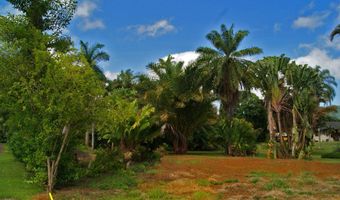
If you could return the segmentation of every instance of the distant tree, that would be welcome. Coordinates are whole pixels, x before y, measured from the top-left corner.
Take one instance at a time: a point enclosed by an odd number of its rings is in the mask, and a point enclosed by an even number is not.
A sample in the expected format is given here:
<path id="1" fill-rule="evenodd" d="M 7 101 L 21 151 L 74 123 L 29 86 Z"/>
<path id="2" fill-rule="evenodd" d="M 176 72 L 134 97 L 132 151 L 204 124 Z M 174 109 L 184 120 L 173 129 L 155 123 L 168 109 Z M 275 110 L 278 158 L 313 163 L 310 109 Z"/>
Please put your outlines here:
<path id="1" fill-rule="evenodd" d="M 266 111 L 264 107 L 264 101 L 260 99 L 255 94 L 245 91 L 241 92 L 239 104 L 237 106 L 235 112 L 235 117 L 242 119 L 240 118 L 242 118 L 249 122 L 253 124 L 253 127 L 259 131 L 258 140 L 258 141 L 265 142 L 268 131 L 267 128 L 267 124 Z"/>
<path id="2" fill-rule="evenodd" d="M 106 78 L 103 72 L 99 66 L 98 63 L 102 61 L 109 61 L 110 57 L 107 53 L 101 50 L 103 47 L 104 49 L 104 45 L 102 44 L 97 43 L 92 46 L 90 46 L 88 42 L 86 42 L 80 41 L 80 50 L 81 52 L 84 56 L 89 64 L 99 77 L 101 79 L 105 82 Z"/>

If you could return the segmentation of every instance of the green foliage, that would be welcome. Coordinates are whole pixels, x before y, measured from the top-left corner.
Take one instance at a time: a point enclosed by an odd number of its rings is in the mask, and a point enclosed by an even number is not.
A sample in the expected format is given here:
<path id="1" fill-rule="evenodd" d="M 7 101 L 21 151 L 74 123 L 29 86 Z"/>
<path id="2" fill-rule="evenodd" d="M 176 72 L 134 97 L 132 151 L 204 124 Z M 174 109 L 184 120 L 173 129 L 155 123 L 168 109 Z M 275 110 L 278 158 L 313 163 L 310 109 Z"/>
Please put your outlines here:
<path id="1" fill-rule="evenodd" d="M 140 108 L 137 100 L 130 100 L 129 94 L 134 94 L 133 91 L 126 90 L 122 90 L 116 90 L 106 97 L 108 107 L 105 109 L 103 109 L 102 115 L 103 119 L 99 125 L 98 124 L 101 135 L 101 137 L 109 142 L 119 144 L 123 151 L 134 151 L 141 143 L 146 142 L 150 142 L 160 133 L 152 129 L 153 123 L 152 115 L 154 112 L 154 108 L 149 105 L 144 106 Z"/>
<path id="2" fill-rule="evenodd" d="M 217 141 L 220 141 L 220 145 L 225 148 L 225 151 L 232 155 L 244 156 L 249 155 L 255 154 L 256 149 L 256 145 L 257 131 L 253 128 L 252 124 L 243 119 L 234 118 L 231 122 L 227 122 L 223 119 L 219 121 L 216 129 L 216 133 L 218 136 Z"/>
<path id="3" fill-rule="evenodd" d="M 264 101 L 259 99 L 255 94 L 248 92 L 241 92 L 240 99 L 240 101 L 235 111 L 235 117 L 240 118 L 242 118 L 249 122 L 253 124 L 254 128 L 258 130 L 260 134 L 258 136 L 257 141 L 260 142 L 264 142 L 268 136 L 266 110 L 265 111 Z"/>
<path id="4" fill-rule="evenodd" d="M 198 60 L 199 63 L 207 68 L 210 75 L 210 80 L 216 93 L 221 101 L 222 111 L 227 115 L 227 119 L 233 117 L 234 110 L 238 102 L 239 91 L 240 85 L 247 87 L 249 86 L 249 74 L 247 73 L 247 69 L 252 62 L 243 59 L 244 57 L 262 53 L 261 49 L 257 47 L 252 47 L 239 50 L 241 42 L 248 36 L 249 32 L 246 30 L 240 30 L 234 33 L 234 25 L 232 25 L 228 28 L 223 24 L 222 24 L 219 32 L 215 30 L 211 31 L 206 37 L 214 47 L 214 49 L 207 47 L 202 47 L 197 49 L 197 52 L 201 54 Z"/>
<path id="5" fill-rule="evenodd" d="M 88 170 L 89 170 L 89 175 L 94 176 L 104 173 L 112 172 L 123 168 L 124 167 L 123 162 L 123 156 L 119 150 L 115 149 L 116 150 L 104 149 L 100 148 L 95 151 L 96 158 L 92 164 L 91 162 L 91 164 Z"/>
<path id="6" fill-rule="evenodd" d="M 211 92 L 211 88 L 208 83 L 206 70 L 193 64 L 184 68 L 184 63 L 181 62 L 177 63 L 169 56 L 166 60 L 160 59 L 158 63 L 151 63 L 148 67 L 155 75 L 156 79 L 151 79 L 143 78 L 141 84 L 146 84 L 149 86 L 149 90 L 145 93 L 144 98 L 155 107 L 157 115 L 162 126 L 162 132 L 167 134 L 172 139 L 173 148 L 176 153 L 185 153 L 187 150 L 187 138 L 205 125 L 210 123 L 208 121 L 214 118 L 214 110 L 211 103 L 213 99 Z"/>
<path id="7" fill-rule="evenodd" d="M 42 31 L 50 30 L 54 31 L 58 33 L 69 24 L 72 18 L 76 8 L 77 4 L 77 0 L 65 0 L 67 1 L 59 0 L 6 0 L 9 2 L 18 10 L 22 11 L 32 25 L 36 28 Z"/>
<path id="8" fill-rule="evenodd" d="M 333 152 L 321 154 L 321 158 L 329 158 L 336 159 L 340 159 L 340 148 L 338 148 L 333 151 Z"/>

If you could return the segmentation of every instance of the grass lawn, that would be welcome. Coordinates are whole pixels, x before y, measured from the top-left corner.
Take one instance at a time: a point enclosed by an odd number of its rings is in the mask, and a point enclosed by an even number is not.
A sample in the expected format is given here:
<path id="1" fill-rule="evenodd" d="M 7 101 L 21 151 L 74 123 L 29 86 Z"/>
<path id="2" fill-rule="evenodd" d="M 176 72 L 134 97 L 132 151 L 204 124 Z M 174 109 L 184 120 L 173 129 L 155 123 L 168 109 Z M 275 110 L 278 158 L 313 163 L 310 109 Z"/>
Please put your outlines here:
<path id="1" fill-rule="evenodd" d="M 32 196 L 42 191 L 38 186 L 25 182 L 26 174 L 24 167 L 20 162 L 16 161 L 12 154 L 8 149 L 6 145 L 1 145 L 4 147 L 2 152 L 0 152 L 0 199 L 7 199 L 28 200 L 32 198 Z"/>

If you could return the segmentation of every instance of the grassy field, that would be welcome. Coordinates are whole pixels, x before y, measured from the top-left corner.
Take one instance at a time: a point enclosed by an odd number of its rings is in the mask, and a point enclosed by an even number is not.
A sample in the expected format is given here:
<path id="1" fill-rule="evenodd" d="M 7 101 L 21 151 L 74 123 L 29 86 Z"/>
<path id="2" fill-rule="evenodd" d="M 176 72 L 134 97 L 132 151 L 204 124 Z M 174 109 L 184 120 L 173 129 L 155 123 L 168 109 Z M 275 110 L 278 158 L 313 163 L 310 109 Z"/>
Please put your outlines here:
<path id="1" fill-rule="evenodd" d="M 41 188 L 35 185 L 25 182 L 26 176 L 25 170 L 22 164 L 15 160 L 13 156 L 6 147 L 6 145 L 3 145 L 4 149 L 0 154 L 0 199 L 6 199 L 31 200 L 32 196 L 40 192 L 41 192 Z"/>

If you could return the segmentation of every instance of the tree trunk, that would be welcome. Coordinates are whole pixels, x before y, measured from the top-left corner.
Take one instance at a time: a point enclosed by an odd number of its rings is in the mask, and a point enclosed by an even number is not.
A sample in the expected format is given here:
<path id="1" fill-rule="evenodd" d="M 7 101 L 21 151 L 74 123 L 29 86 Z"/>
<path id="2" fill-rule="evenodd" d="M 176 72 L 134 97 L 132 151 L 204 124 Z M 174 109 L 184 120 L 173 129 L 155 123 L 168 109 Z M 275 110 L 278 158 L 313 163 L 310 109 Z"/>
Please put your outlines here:
<path id="1" fill-rule="evenodd" d="M 88 147 L 89 145 L 89 133 L 88 129 L 85 133 L 85 146 Z"/>
<path id="2" fill-rule="evenodd" d="M 52 192 L 54 187 L 57 174 L 58 170 L 59 163 L 63 152 L 67 143 L 68 136 L 70 131 L 70 127 L 69 125 L 65 125 L 62 132 L 63 138 L 62 143 L 57 156 L 56 160 L 51 160 L 49 156 L 47 159 L 47 163 L 48 179 L 48 192 Z"/>
<path id="3" fill-rule="evenodd" d="M 92 150 L 94 150 L 95 140 L 95 123 L 92 123 L 92 128 L 91 133 L 92 131 L 92 137 L 91 146 Z"/>
<path id="4" fill-rule="evenodd" d="M 185 154 L 187 151 L 187 139 L 185 135 L 177 132 L 177 138 L 176 136 L 173 140 L 173 145 L 174 153 L 177 154 Z"/>
<path id="5" fill-rule="evenodd" d="M 297 123 L 296 116 L 296 111 L 294 107 L 293 106 L 292 113 L 293 126 L 292 129 L 292 157 L 295 158 L 296 158 L 296 152 L 298 137 Z"/>
<path id="6" fill-rule="evenodd" d="M 269 158 L 276 158 L 276 146 L 275 141 L 274 124 L 274 120 L 271 106 L 271 102 L 269 101 L 266 102 L 267 109 L 267 113 L 268 129 L 270 136 L 269 146 L 267 156 Z"/>

